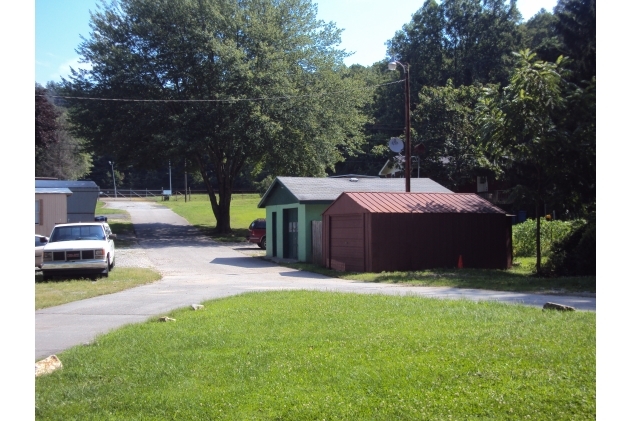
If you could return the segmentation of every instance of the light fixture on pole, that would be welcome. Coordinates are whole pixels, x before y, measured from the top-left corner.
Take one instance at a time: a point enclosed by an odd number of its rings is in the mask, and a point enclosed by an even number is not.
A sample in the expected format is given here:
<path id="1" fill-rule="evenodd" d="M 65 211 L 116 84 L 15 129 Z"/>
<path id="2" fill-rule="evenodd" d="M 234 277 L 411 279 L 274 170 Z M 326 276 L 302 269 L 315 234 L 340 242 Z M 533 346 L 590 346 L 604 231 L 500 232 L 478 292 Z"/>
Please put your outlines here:
<path id="1" fill-rule="evenodd" d="M 405 79 L 405 133 L 406 137 L 405 142 L 405 168 L 406 188 L 406 192 L 410 192 L 410 176 L 411 178 L 410 169 L 411 160 L 410 119 L 410 88 L 409 71 L 410 65 L 401 63 L 398 61 L 394 61 L 387 64 L 390 71 L 396 70 L 398 64 L 403 68 Z"/>
<path id="2" fill-rule="evenodd" d="M 115 178 L 113 164 L 114 166 L 114 162 L 113 161 L 109 161 L 110 166 L 111 164 L 112 173 L 114 188 L 115 198 L 117 198 L 117 194 Z"/>

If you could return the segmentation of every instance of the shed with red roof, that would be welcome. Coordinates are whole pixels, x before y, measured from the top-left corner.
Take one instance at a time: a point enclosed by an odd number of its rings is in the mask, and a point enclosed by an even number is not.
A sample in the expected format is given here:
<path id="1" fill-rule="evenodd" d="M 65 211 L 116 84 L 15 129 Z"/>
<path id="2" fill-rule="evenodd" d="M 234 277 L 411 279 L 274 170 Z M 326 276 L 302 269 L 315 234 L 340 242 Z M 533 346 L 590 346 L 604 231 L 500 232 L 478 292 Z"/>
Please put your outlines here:
<path id="1" fill-rule="evenodd" d="M 512 266 L 512 227 L 510 215 L 474 193 L 405 193 L 383 192 L 344 192 L 323 212 L 323 256 L 326 267 L 343 271 L 370 272 L 418 270 L 437 268 L 456 268 L 461 263 L 462 267 L 471 268 L 506 269 Z"/>

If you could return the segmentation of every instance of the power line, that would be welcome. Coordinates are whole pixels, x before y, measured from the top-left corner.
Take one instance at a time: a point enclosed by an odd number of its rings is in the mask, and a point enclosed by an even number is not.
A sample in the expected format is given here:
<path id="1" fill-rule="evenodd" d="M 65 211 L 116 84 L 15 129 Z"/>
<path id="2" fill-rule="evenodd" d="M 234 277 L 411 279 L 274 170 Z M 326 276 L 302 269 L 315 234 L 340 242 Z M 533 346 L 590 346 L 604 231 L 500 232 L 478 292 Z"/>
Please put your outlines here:
<path id="1" fill-rule="evenodd" d="M 43 94 L 36 94 L 35 96 L 51 98 L 100 101 L 133 102 L 152 102 L 175 103 L 221 103 L 225 102 L 230 103 L 244 101 L 252 102 L 256 101 L 289 99 L 300 98 L 307 98 L 348 92 L 350 90 L 344 90 L 342 91 L 326 92 L 308 95 L 286 96 L 251 98 L 210 99 L 134 99 L 112 98 L 77 97 L 73 96 L 66 96 Z M 354 89 L 357 90 L 368 90 L 375 89 L 379 87 L 402 83 L 403 79 L 397 81 L 366 87 L 362 89 Z"/>

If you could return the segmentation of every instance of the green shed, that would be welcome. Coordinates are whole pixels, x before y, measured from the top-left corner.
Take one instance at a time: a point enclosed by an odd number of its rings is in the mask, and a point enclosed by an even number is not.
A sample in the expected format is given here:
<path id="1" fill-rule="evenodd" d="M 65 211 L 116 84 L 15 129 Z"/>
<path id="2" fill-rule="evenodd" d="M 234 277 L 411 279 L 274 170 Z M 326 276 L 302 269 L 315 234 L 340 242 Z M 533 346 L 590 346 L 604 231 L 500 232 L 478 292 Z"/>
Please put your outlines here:
<path id="1" fill-rule="evenodd" d="M 311 233 L 316 232 L 321 225 L 323 212 L 344 192 L 405 192 L 405 178 L 379 178 L 355 176 L 347 177 L 328 177 L 324 178 L 304 177 L 277 177 L 259 202 L 258 207 L 266 209 L 267 257 L 306 262 L 314 262 L 313 238 Z M 422 193 L 453 193 L 448 189 L 428 178 L 411 178 L 411 192 Z M 315 250 L 315 256 L 319 255 L 322 250 Z"/>

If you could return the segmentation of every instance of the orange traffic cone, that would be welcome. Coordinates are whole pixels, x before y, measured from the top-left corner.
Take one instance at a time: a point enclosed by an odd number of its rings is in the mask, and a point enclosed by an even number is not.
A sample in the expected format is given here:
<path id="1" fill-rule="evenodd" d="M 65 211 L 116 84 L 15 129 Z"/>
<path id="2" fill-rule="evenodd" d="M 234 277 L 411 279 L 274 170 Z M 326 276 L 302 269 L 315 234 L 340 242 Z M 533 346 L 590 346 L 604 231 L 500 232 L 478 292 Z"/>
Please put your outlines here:
<path id="1" fill-rule="evenodd" d="M 458 263 L 457 267 L 459 268 L 457 269 L 462 269 L 463 267 L 463 262 L 462 255 L 459 255 Z"/>

